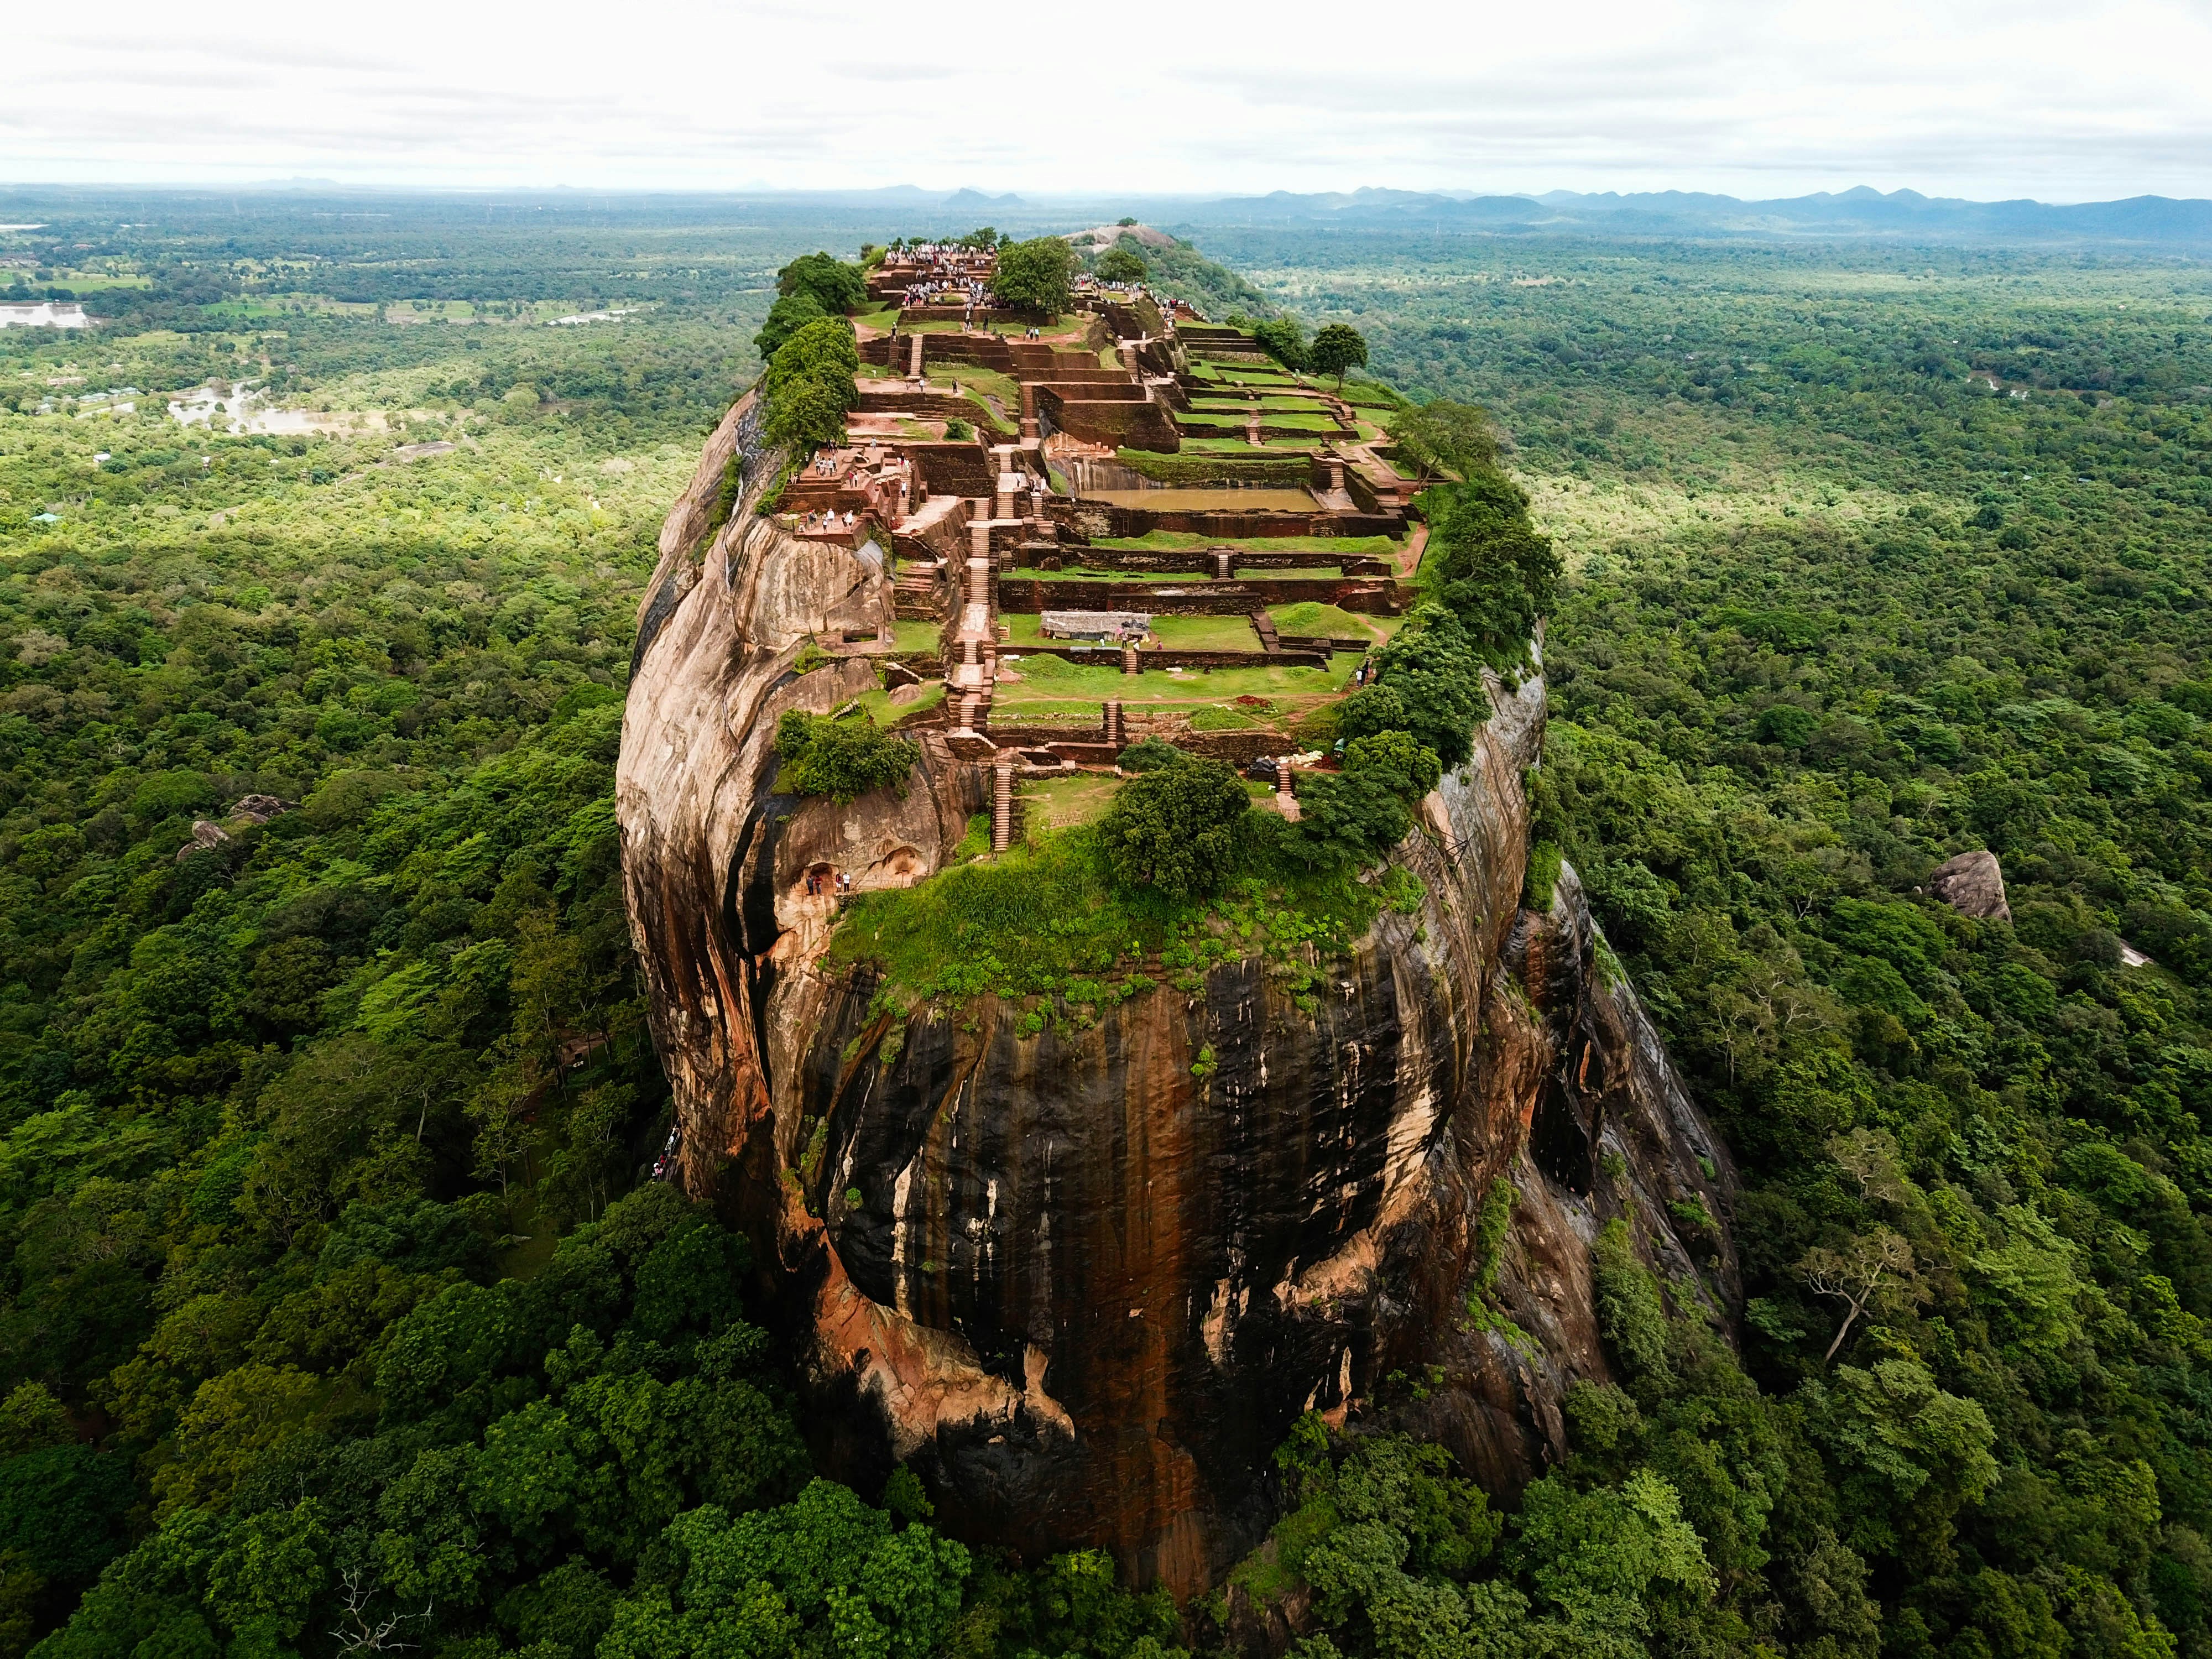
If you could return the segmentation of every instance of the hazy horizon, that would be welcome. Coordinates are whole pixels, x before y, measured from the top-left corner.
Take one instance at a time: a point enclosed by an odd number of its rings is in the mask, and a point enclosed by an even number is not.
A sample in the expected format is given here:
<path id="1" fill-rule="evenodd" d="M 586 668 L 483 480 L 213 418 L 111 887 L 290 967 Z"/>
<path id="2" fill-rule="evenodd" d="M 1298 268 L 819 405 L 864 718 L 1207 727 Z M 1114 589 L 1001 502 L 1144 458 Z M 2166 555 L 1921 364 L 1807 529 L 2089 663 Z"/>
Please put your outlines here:
<path id="1" fill-rule="evenodd" d="M 709 191 L 882 187 L 928 176 L 989 193 L 1190 195 L 1385 187 L 1482 193 L 1678 190 L 1765 199 L 1865 186 L 1970 199 L 2070 202 L 2212 194 L 2212 122 L 2192 67 L 2212 62 L 2212 11 L 2174 0 L 2099 0 L 2081 5 L 1723 3 L 1646 6 L 1588 0 L 1540 15 L 1401 0 L 1346 27 L 1341 11 L 1290 0 L 1261 31 L 1218 0 L 1183 7 L 1150 38 L 1140 22 L 1109 42 L 1083 15 L 1030 13 L 852 37 L 811 9 L 775 3 L 715 9 L 678 0 L 617 15 L 560 4 L 515 17 L 476 0 L 442 9 L 433 23 L 367 31 L 342 15 L 252 3 L 179 27 L 173 11 L 130 0 L 95 14 L 38 13 L 15 27 L 27 67 L 0 115 L 0 176 L 34 184 L 237 186 L 301 174 L 372 187 Z M 1035 64 L 1054 65 L 1050 93 L 1025 93 L 1019 75 Z"/>

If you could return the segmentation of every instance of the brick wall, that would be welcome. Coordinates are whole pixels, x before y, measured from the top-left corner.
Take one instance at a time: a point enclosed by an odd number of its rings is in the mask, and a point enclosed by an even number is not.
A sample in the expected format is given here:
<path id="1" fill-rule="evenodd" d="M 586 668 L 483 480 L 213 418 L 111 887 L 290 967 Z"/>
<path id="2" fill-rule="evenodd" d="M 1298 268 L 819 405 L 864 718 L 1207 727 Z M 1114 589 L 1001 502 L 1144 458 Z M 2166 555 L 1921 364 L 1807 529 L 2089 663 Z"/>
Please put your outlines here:
<path id="1" fill-rule="evenodd" d="M 1155 402 L 1069 398 L 1050 384 L 1040 385 L 1036 395 L 1039 407 L 1057 429 L 1085 441 L 1169 453 L 1179 450 L 1181 440 L 1165 408 Z"/>
<path id="2" fill-rule="evenodd" d="M 1047 572 L 1078 565 L 1094 569 L 1211 575 L 1215 568 L 1213 550 L 1135 550 L 1109 549 L 1024 540 L 1018 549 L 1018 567 Z M 1341 555 L 1328 552 L 1262 552 L 1230 549 L 1233 573 L 1312 568 L 1317 565 L 1337 564 L 1344 576 L 1389 578 L 1393 573 L 1390 561 L 1372 556 Z"/>
<path id="3" fill-rule="evenodd" d="M 999 580 L 1000 609 L 1017 613 L 1038 613 L 1048 609 L 1151 611 L 1157 614 L 1237 615 L 1274 605 L 1305 602 L 1328 603 L 1358 614 L 1398 615 L 1407 608 L 1411 594 L 1394 581 L 1353 578 L 1322 579 L 1258 579 L 1179 584 L 1048 579 L 1001 574 Z M 1163 587 L 1173 588 L 1173 593 L 1162 595 Z"/>
<path id="4" fill-rule="evenodd" d="M 1331 513 L 1316 507 L 1314 512 L 1241 511 L 1230 507 L 1194 510 L 1158 510 L 1118 504 L 1056 497 L 1048 503 L 1048 518 L 1085 538 L 1139 538 L 1158 529 L 1231 538 L 1308 535 L 1345 538 L 1402 534 L 1405 526 L 1402 515 Z"/>
<path id="5" fill-rule="evenodd" d="M 902 442 L 899 447 L 913 459 L 927 494 L 978 497 L 994 495 L 998 473 L 989 453 L 981 443 L 971 441 Z"/>

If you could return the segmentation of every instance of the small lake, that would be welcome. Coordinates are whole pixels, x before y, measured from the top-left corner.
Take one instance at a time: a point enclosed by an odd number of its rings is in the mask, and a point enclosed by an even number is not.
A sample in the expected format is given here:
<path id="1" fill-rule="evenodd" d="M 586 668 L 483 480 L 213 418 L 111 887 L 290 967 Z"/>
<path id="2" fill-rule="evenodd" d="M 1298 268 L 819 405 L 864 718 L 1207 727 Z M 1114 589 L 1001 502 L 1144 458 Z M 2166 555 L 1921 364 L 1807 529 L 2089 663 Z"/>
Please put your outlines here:
<path id="1" fill-rule="evenodd" d="M 1314 512 L 1319 504 L 1308 490 L 1275 488 L 1197 487 L 1169 487 L 1155 489 L 1096 490 L 1083 499 L 1157 511 L 1267 511 Z"/>

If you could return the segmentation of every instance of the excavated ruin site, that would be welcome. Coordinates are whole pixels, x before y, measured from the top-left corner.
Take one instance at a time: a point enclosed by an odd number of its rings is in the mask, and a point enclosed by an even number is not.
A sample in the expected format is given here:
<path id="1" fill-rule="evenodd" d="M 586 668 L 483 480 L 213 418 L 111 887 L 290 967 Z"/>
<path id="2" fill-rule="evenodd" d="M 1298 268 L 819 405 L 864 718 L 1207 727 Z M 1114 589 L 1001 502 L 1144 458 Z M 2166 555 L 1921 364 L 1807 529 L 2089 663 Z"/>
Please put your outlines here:
<path id="1" fill-rule="evenodd" d="M 1209 1588 L 1266 1534 L 1267 1458 L 1303 1411 L 1356 1414 L 1392 1372 L 1429 1378 L 1411 1412 L 1492 1491 L 1511 1492 L 1560 1453 L 1565 1389 L 1607 1368 L 1593 1311 L 1588 1243 L 1607 1218 L 1628 1216 L 1644 1256 L 1720 1304 L 1735 1294 L 1732 1246 L 1689 1248 L 1668 1230 L 1670 1202 L 1725 1210 L 1733 1176 L 1563 870 L 1541 909 L 1523 907 L 1529 832 L 1522 775 L 1541 757 L 1541 672 L 1486 679 L 1490 712 L 1374 879 L 1402 894 L 1334 945 L 1269 943 L 1268 900 L 1195 954 L 1133 939 L 1089 1003 L 994 990 L 910 998 L 855 935 L 890 900 L 1104 811 L 1128 746 L 1151 736 L 1239 767 L 1260 810 L 1297 815 L 1299 781 L 1340 764 L 1318 712 L 1345 694 L 1413 605 L 1425 537 L 1378 409 L 1275 366 L 1250 335 L 1141 290 L 1079 283 L 1071 311 L 1046 319 L 997 306 L 988 253 L 896 255 L 869 274 L 870 306 L 854 317 L 862 368 L 844 442 L 809 460 L 768 444 L 758 388 L 732 408 L 667 522 L 641 623 L 617 786 L 629 906 L 679 1115 L 678 1178 L 749 1233 L 771 1303 L 802 1336 L 823 1464 L 866 1486 L 902 1462 L 921 1476 L 950 1531 L 1025 1552 L 1109 1547 L 1133 1582 Z M 776 726 L 790 709 L 891 727 L 916 745 L 907 783 L 838 802 L 779 788 Z"/>
<path id="2" fill-rule="evenodd" d="M 787 533 L 893 562 L 893 617 L 865 618 L 820 642 L 825 650 L 887 656 L 899 723 L 940 757 L 1012 766 L 1017 817 L 1046 780 L 1111 765 L 1121 747 L 1148 733 L 1239 764 L 1298 750 L 1297 720 L 1336 694 L 1406 607 L 1422 538 L 1405 511 L 1415 486 L 1376 451 L 1388 435 L 1345 398 L 1276 367 L 1249 335 L 1140 292 L 1079 290 L 1079 310 L 1045 326 L 964 298 L 969 283 L 988 283 L 990 255 L 956 254 L 933 263 L 891 260 L 869 279 L 878 301 L 950 281 L 952 292 L 858 319 L 864 375 L 846 447 L 824 454 L 783 490 L 775 517 Z M 956 422 L 977 435 L 948 440 Z"/>

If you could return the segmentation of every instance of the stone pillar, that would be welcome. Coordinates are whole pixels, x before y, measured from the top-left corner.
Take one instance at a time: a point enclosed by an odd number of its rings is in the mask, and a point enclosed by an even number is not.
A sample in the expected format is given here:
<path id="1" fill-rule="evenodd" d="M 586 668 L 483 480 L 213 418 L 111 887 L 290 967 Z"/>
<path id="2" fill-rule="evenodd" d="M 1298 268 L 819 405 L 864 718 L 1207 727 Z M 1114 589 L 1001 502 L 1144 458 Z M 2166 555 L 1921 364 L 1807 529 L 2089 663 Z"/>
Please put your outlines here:
<path id="1" fill-rule="evenodd" d="M 1005 853 L 1011 846 L 1014 768 L 1011 762 L 1001 760 L 997 763 L 994 770 L 992 813 L 991 850 L 994 854 Z"/>
<path id="2" fill-rule="evenodd" d="M 1125 644 L 1122 648 L 1121 658 L 1124 675 L 1134 676 L 1139 673 L 1139 653 L 1135 646 Z"/>

